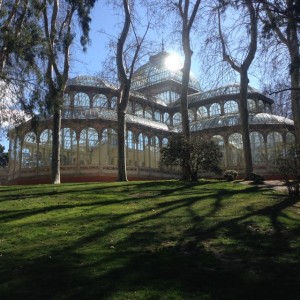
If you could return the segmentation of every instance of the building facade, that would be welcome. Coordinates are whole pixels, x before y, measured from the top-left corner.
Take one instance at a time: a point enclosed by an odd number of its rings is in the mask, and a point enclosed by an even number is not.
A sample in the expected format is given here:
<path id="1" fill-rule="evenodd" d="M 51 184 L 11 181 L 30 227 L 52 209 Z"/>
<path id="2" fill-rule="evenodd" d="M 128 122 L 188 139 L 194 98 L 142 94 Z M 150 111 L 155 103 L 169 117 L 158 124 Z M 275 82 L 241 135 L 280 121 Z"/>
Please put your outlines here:
<path id="1" fill-rule="evenodd" d="M 61 181 L 84 181 L 115 180 L 117 176 L 117 113 L 116 109 L 118 93 L 118 88 L 96 77 L 81 76 L 70 80 L 64 98 L 62 113 L 61 144 Z M 170 134 L 177 134 L 181 132 L 180 94 L 181 90 L 181 70 L 170 68 L 166 62 L 171 55 L 164 51 L 150 57 L 149 62 L 136 71 L 133 77 L 132 90 L 126 114 L 126 152 L 128 179 L 169 178 L 175 175 L 163 173 L 159 167 L 160 149 L 167 144 Z M 234 169 L 242 173 L 244 168 L 241 122 L 239 115 L 239 85 L 234 84 L 207 91 L 201 91 L 198 81 L 191 75 L 189 90 L 189 116 L 191 133 L 204 135 L 213 140 L 220 146 L 223 153 L 223 169 Z M 292 120 L 271 114 L 273 101 L 249 86 L 248 99 L 250 137 L 254 168 L 255 172 L 267 176 L 274 177 L 278 175 L 276 167 L 276 158 L 287 150 L 294 142 L 294 125 Z M 52 140 L 52 125 L 51 116 L 41 117 L 34 123 L 30 121 L 10 131 L 10 160 L 8 174 L 8 181 L 17 183 L 38 182 L 49 182 Z"/>

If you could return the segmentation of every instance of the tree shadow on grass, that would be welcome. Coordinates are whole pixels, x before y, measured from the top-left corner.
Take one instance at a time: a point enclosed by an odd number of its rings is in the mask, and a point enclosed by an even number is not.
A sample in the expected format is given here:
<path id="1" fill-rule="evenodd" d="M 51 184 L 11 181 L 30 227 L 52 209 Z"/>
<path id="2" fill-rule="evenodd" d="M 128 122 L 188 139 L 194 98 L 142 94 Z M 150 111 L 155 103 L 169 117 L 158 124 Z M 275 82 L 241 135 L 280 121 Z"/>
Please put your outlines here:
<path id="1" fill-rule="evenodd" d="M 210 210 L 203 206 L 203 210 L 194 207 L 207 200 L 207 193 L 189 196 L 189 193 L 164 201 L 155 201 L 147 206 L 119 214 L 107 216 L 107 226 L 77 239 L 67 246 L 59 245 L 57 250 L 53 249 L 45 255 L 28 260 L 11 256 L 1 258 L 4 265 L 1 272 L 2 282 L 1 294 L 8 299 L 18 299 L 22 297 L 28 299 L 297 299 L 300 292 L 299 279 L 300 264 L 296 244 L 299 239 L 300 226 L 295 226 L 291 231 L 280 218 L 285 210 L 295 205 L 295 200 L 288 197 L 278 198 L 263 207 L 247 209 L 240 215 L 221 215 L 222 210 L 229 202 L 224 201 L 237 193 L 250 192 L 255 196 L 257 187 L 250 187 L 239 192 L 216 188 L 208 197 L 212 197 Z M 269 220 L 271 225 L 265 230 L 259 222 L 260 217 Z M 176 190 L 181 192 L 188 191 L 190 186 L 178 186 Z M 172 190 L 157 192 L 162 197 L 172 194 Z M 137 202 L 136 197 L 125 199 L 128 204 Z M 118 237 L 112 242 L 108 241 L 111 235 Z M 88 222 L 88 216 L 81 216 L 82 220 Z M 148 194 L 147 199 L 155 198 L 154 194 Z M 152 185 L 153 190 L 157 185 Z"/>

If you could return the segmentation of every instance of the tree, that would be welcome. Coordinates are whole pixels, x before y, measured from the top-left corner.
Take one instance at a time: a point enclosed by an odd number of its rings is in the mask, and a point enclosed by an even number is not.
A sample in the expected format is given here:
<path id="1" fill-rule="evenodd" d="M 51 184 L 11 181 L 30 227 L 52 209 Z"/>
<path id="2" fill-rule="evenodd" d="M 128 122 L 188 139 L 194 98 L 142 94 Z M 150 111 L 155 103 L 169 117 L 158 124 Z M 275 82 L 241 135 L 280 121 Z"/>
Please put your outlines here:
<path id="1" fill-rule="evenodd" d="M 75 12 L 77 12 L 82 31 L 81 44 L 85 47 L 88 41 L 89 26 L 90 20 L 90 9 L 94 6 L 95 0 L 84 0 L 80 1 L 72 0 L 66 0 L 61 2 L 58 0 L 48 1 L 50 0 L 44 0 L 38 8 L 42 14 L 42 26 L 45 40 L 44 45 L 44 52 L 41 52 L 46 63 L 45 80 L 45 85 L 47 90 L 46 95 L 46 102 L 47 110 L 53 115 L 52 158 L 51 165 L 52 183 L 56 184 L 60 184 L 60 140 L 61 118 L 61 109 L 63 102 L 63 96 L 66 88 L 69 75 L 70 61 L 70 48 L 74 39 L 74 33 L 72 29 L 72 24 Z"/>
<path id="2" fill-rule="evenodd" d="M 117 106 L 118 130 L 118 181 L 127 181 L 126 160 L 125 142 L 126 130 L 125 116 L 128 103 L 130 95 L 131 83 L 135 65 L 138 58 L 138 55 L 143 42 L 149 27 L 149 23 L 146 31 L 142 39 L 139 39 L 135 30 L 132 20 L 131 8 L 130 0 L 123 0 L 124 20 L 123 28 L 117 44 L 117 50 L 116 59 L 118 74 L 119 84 L 120 82 L 119 94 Z M 131 24 L 135 36 L 136 44 L 134 45 L 133 56 L 128 68 L 125 68 L 124 55 L 124 48 L 129 32 Z"/>
<path id="3" fill-rule="evenodd" d="M 0 69 L 1 79 L 4 79 L 5 77 L 4 71 L 11 54 L 15 53 L 19 53 L 23 49 L 17 47 L 19 43 L 19 39 L 22 34 L 22 32 L 26 18 L 29 6 L 29 1 L 27 0 L 25 1 L 15 0 L 13 1 L 8 1 L 4 3 L 1 3 L 1 28 L 0 32 L 1 36 L 0 51 Z"/>
<path id="4" fill-rule="evenodd" d="M 264 86 L 264 90 L 267 95 L 267 96 L 271 95 L 274 101 L 274 104 L 272 109 L 272 113 L 276 115 L 285 117 L 286 118 L 292 118 L 292 114 L 290 96 L 290 90 L 287 90 L 288 88 L 287 84 L 288 80 L 279 82 L 274 81 L 274 77 L 273 80 L 272 84 Z"/>
<path id="5" fill-rule="evenodd" d="M 201 3 L 201 0 L 197 0 L 193 6 L 190 13 L 191 1 L 187 0 L 180 0 L 174 4 L 178 9 L 179 15 L 181 19 L 182 25 L 181 31 L 182 45 L 183 50 L 184 54 L 184 64 L 182 70 L 182 79 L 181 102 L 182 124 L 182 131 L 185 136 L 188 137 L 190 136 L 190 132 L 188 114 L 188 103 L 187 99 L 188 93 L 189 82 L 191 66 L 191 60 L 193 53 L 191 46 L 190 36 L 191 32 L 199 7 Z"/>
<path id="6" fill-rule="evenodd" d="M 191 181 L 197 181 L 201 173 L 212 172 L 217 174 L 221 174 L 221 170 L 219 166 L 222 156 L 219 146 L 217 145 L 206 137 L 198 136 L 191 136 L 190 138 L 186 138 L 183 134 L 179 136 L 173 136 L 171 137 L 167 146 L 161 149 L 161 158 L 160 163 L 162 167 L 166 167 L 171 168 L 175 166 L 184 167 L 187 163 L 191 171 Z"/>
<path id="7" fill-rule="evenodd" d="M 33 88 L 37 86 L 41 77 L 35 60 L 41 43 L 40 28 L 38 22 L 38 18 L 35 12 L 35 5 L 34 1 L 7 0 L 1 3 L 0 26 L 0 102 L 1 115 L 0 116 L 1 130 L 7 130 L 7 125 L 23 122 L 25 114 L 23 110 L 27 109 L 27 103 L 24 99 L 30 96 Z"/>
<path id="8" fill-rule="evenodd" d="M 8 152 L 3 152 L 5 151 L 5 147 L 0 144 L 0 167 L 6 167 L 8 164 L 9 159 L 9 155 Z"/>
<path id="9" fill-rule="evenodd" d="M 193 53 L 191 46 L 190 36 L 193 25 L 202 0 L 196 0 L 191 9 L 192 4 L 190 0 L 179 0 L 174 3 L 178 10 L 179 15 L 181 20 L 181 34 L 182 46 L 184 54 L 184 64 L 182 70 L 182 85 L 180 101 L 181 105 L 182 125 L 182 132 L 186 138 L 190 138 L 190 131 L 188 113 L 188 92 L 190 75 L 191 65 L 191 60 Z M 190 179 L 191 172 L 190 167 L 187 163 L 189 160 L 189 152 L 186 155 L 187 162 L 183 164 L 183 179 L 186 180 Z M 189 148 L 186 149 L 188 152 Z"/>
<path id="10" fill-rule="evenodd" d="M 248 76 L 248 71 L 253 60 L 257 49 L 257 36 L 258 14 L 258 7 L 254 5 L 254 1 L 247 1 L 236 4 L 230 4 L 229 8 L 240 9 L 241 7 L 245 7 L 249 15 L 249 20 L 248 27 L 250 39 L 244 58 L 240 58 L 240 63 L 236 62 L 239 60 L 234 58 L 229 54 L 231 50 L 227 50 L 229 47 L 223 32 L 221 22 L 221 10 L 223 10 L 227 7 L 218 6 L 217 10 L 218 16 L 218 26 L 220 41 L 222 48 L 223 60 L 227 62 L 240 76 L 240 82 L 239 109 L 241 120 L 241 126 L 243 145 L 245 164 L 245 175 L 246 179 L 249 179 L 253 169 L 251 150 L 249 131 L 248 109 L 247 105 L 249 77 Z"/>
<path id="11" fill-rule="evenodd" d="M 285 45 L 288 51 L 290 63 L 289 68 L 290 79 L 291 105 L 295 127 L 296 145 L 298 156 L 300 156 L 300 79 L 300 58 L 299 35 L 299 15 L 300 17 L 299 1 L 290 0 L 280 1 L 269 1 L 261 0 L 264 13 L 266 14 L 261 16 L 264 23 L 264 28 L 265 32 L 274 32 L 277 40 L 284 45 Z"/>

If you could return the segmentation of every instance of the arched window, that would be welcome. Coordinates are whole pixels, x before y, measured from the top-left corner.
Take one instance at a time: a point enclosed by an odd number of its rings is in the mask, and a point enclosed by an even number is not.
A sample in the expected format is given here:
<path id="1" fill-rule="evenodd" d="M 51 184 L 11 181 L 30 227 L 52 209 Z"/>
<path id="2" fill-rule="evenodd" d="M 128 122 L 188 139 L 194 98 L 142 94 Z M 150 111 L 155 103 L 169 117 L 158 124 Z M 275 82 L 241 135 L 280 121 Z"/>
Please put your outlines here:
<path id="1" fill-rule="evenodd" d="M 168 125 L 170 125 L 170 117 L 169 113 L 165 112 L 163 115 L 163 122 Z"/>
<path id="2" fill-rule="evenodd" d="M 152 120 L 152 111 L 150 107 L 146 107 L 145 112 L 145 118 L 151 120 Z"/>
<path id="3" fill-rule="evenodd" d="M 74 107 L 81 108 L 90 108 L 90 101 L 89 97 L 86 93 L 80 92 L 78 93 L 76 93 L 74 97 Z"/>
<path id="4" fill-rule="evenodd" d="M 248 110 L 251 112 L 255 112 L 256 110 L 256 103 L 253 99 L 249 99 L 247 100 Z"/>
<path id="5" fill-rule="evenodd" d="M 217 103 L 213 103 L 210 107 L 210 116 L 216 116 L 221 115 L 221 106 Z"/>
<path id="6" fill-rule="evenodd" d="M 33 143 L 35 146 L 36 142 L 36 136 L 34 132 L 30 132 L 26 134 L 24 140 L 24 144 L 28 145 L 28 144 L 32 145 Z"/>
<path id="7" fill-rule="evenodd" d="M 238 103 L 235 101 L 232 100 L 230 101 L 225 102 L 224 107 L 224 113 L 227 114 L 237 113 L 238 111 Z"/>
<path id="8" fill-rule="evenodd" d="M 101 153 L 100 162 L 104 164 L 116 164 L 117 150 L 118 141 L 117 137 L 117 133 L 114 129 L 110 128 L 109 128 L 102 130 L 101 147 Z"/>
<path id="9" fill-rule="evenodd" d="M 282 154 L 283 146 L 283 141 L 282 136 L 280 133 L 276 132 L 270 132 L 267 137 L 267 144 L 268 160 L 270 163 L 274 163 L 275 164 L 278 157 Z"/>
<path id="10" fill-rule="evenodd" d="M 48 129 L 44 130 L 40 135 L 40 143 L 43 144 L 49 144 L 51 147 L 52 141 L 52 130 Z"/>
<path id="11" fill-rule="evenodd" d="M 163 138 L 162 141 L 162 147 L 163 147 L 167 146 L 169 142 L 168 138 Z"/>
<path id="12" fill-rule="evenodd" d="M 295 137 L 293 133 L 289 132 L 286 134 L 286 142 L 287 148 L 290 148 L 294 146 L 295 144 Z"/>
<path id="13" fill-rule="evenodd" d="M 36 136 L 34 132 L 30 132 L 25 135 L 24 140 L 22 154 L 22 167 L 29 168 L 31 168 L 36 166 L 36 160 L 37 144 L 37 140 Z"/>
<path id="14" fill-rule="evenodd" d="M 295 138 L 294 134 L 293 134 L 290 132 L 289 131 L 286 135 L 286 138 L 285 153 L 288 154 L 290 150 L 294 151 L 295 149 Z"/>
<path id="15" fill-rule="evenodd" d="M 138 150 L 145 150 L 145 146 L 148 145 L 148 138 L 145 134 L 141 133 L 140 133 L 138 137 Z"/>
<path id="16" fill-rule="evenodd" d="M 86 128 L 82 130 L 80 134 L 80 145 L 85 145 L 87 150 L 88 151 L 93 148 L 99 144 L 98 134 L 96 130 L 93 128 Z"/>
<path id="17" fill-rule="evenodd" d="M 251 147 L 252 159 L 253 163 L 257 163 L 257 164 L 266 162 L 266 154 L 265 150 L 264 139 L 262 134 L 258 132 L 251 132 L 250 135 L 250 141 Z"/>
<path id="18" fill-rule="evenodd" d="M 157 121 L 160 122 L 161 120 L 161 114 L 159 110 L 155 110 L 154 114 L 154 118 L 156 122 Z"/>
<path id="19" fill-rule="evenodd" d="M 134 137 L 133 132 L 128 130 L 127 133 L 127 137 L 126 142 L 128 149 L 132 149 L 136 148 L 134 146 Z"/>
<path id="20" fill-rule="evenodd" d="M 190 122 L 193 122 L 195 119 L 194 112 L 192 110 L 188 110 L 188 117 Z"/>
<path id="21" fill-rule="evenodd" d="M 159 153 L 160 153 L 159 141 L 158 137 L 154 136 L 155 137 L 151 137 L 150 142 L 150 161 L 150 166 L 153 168 L 158 168 L 159 166 L 159 161 L 160 157 Z"/>
<path id="22" fill-rule="evenodd" d="M 203 119 L 208 117 L 208 112 L 206 107 L 205 106 L 201 106 L 201 108 L 200 106 L 197 112 L 200 119 Z"/>
<path id="23" fill-rule="evenodd" d="M 61 156 L 62 158 L 61 163 L 64 165 L 69 165 L 76 164 L 77 162 L 77 147 L 76 132 L 70 128 L 62 128 L 61 131 Z"/>
<path id="24" fill-rule="evenodd" d="M 47 166 L 50 165 L 50 161 L 52 158 L 52 130 L 48 129 L 45 129 L 40 135 L 40 145 L 39 147 L 42 154 L 42 158 L 41 165 Z"/>
<path id="25" fill-rule="evenodd" d="M 135 109 L 135 115 L 139 117 L 143 117 L 143 109 L 141 105 L 140 104 L 136 104 Z"/>
<path id="26" fill-rule="evenodd" d="M 159 141 L 158 137 L 154 136 L 155 137 L 151 137 L 150 140 L 150 146 L 153 151 L 159 151 Z"/>
<path id="27" fill-rule="evenodd" d="M 178 112 L 174 114 L 173 117 L 173 125 L 177 125 L 181 124 L 182 120 L 181 115 L 182 114 Z"/>
<path id="28" fill-rule="evenodd" d="M 62 129 L 61 130 L 61 147 L 64 149 L 72 149 L 73 145 L 77 144 L 76 143 L 76 132 L 73 130 L 69 128 L 64 128 Z"/>
<path id="29" fill-rule="evenodd" d="M 110 108 L 112 109 L 116 109 L 117 107 L 117 99 L 118 101 L 117 96 L 116 98 L 115 96 L 111 98 Z"/>
<path id="30" fill-rule="evenodd" d="M 127 107 L 126 112 L 129 114 L 133 114 L 133 105 L 131 101 L 129 101 Z"/>
<path id="31" fill-rule="evenodd" d="M 223 155 L 222 160 L 222 164 L 224 164 L 225 160 L 225 147 L 224 138 L 220 135 L 214 135 L 211 139 L 218 145 Z"/>
<path id="32" fill-rule="evenodd" d="M 126 139 L 126 145 L 127 149 L 126 154 L 126 162 L 128 166 L 134 166 L 135 164 L 135 159 L 136 161 L 135 154 L 135 143 L 134 136 L 133 132 L 128 130 L 127 132 Z"/>
<path id="33" fill-rule="evenodd" d="M 229 136 L 228 141 L 229 147 L 228 151 L 229 157 L 229 165 L 237 167 L 244 164 L 243 157 L 243 148 L 242 135 L 239 133 L 234 133 Z"/>
<path id="34" fill-rule="evenodd" d="M 80 136 L 79 144 L 80 158 L 80 164 L 85 164 L 89 165 L 96 164 L 98 163 L 99 153 L 99 146 L 98 148 L 99 142 L 98 135 L 97 131 L 93 128 L 86 128 L 81 131 Z"/>
<path id="35" fill-rule="evenodd" d="M 32 154 L 28 148 L 23 148 L 22 153 L 22 168 L 31 168 L 32 166 L 32 158 L 33 158 Z"/>
<path id="36" fill-rule="evenodd" d="M 102 131 L 101 144 L 107 144 L 108 142 L 108 129 L 105 129 Z"/>
<path id="37" fill-rule="evenodd" d="M 96 108 L 108 108 L 108 101 L 107 97 L 103 94 L 98 94 L 93 97 L 93 107 Z"/>
<path id="38" fill-rule="evenodd" d="M 64 93 L 63 100 L 63 106 L 66 107 L 70 107 L 71 104 L 70 95 L 66 93 L 65 95 Z"/>
<path id="39" fill-rule="evenodd" d="M 264 110 L 264 104 L 262 100 L 259 100 L 258 103 L 259 111 L 260 113 L 264 112 L 265 108 Z"/>

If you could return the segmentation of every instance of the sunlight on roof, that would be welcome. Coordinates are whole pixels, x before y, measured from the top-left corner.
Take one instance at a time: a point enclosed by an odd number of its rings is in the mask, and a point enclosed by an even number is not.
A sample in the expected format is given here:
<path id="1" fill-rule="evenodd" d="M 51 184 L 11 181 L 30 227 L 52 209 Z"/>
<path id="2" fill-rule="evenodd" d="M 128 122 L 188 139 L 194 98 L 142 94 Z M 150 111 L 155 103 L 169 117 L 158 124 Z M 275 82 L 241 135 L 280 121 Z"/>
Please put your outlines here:
<path id="1" fill-rule="evenodd" d="M 182 63 L 179 56 L 176 54 L 171 54 L 167 56 L 165 60 L 165 64 L 166 68 L 172 71 L 176 71 L 181 69 L 182 67 Z"/>

